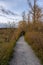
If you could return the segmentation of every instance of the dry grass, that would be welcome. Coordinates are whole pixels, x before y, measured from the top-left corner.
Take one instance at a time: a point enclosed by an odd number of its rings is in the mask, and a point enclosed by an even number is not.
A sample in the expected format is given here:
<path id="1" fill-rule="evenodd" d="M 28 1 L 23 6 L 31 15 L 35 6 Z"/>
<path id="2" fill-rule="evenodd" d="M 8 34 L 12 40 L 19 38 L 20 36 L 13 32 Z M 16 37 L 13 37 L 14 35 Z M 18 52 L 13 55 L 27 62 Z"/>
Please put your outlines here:
<path id="1" fill-rule="evenodd" d="M 26 32 L 25 38 L 29 45 L 30 44 L 31 45 L 33 49 L 36 53 L 37 55 L 41 60 L 43 63 L 43 34 L 38 32 L 28 32 L 27 34 Z"/>
<path id="2" fill-rule="evenodd" d="M 29 25 L 25 35 L 25 39 L 28 43 L 29 44 L 30 44 L 33 49 L 38 57 L 39 57 L 43 65 L 43 23 L 37 23 L 33 24 L 30 24 L 30 27 Z"/>
<path id="3" fill-rule="evenodd" d="M 0 29 L 0 65 L 7 65 L 8 64 L 13 51 L 13 47 L 14 47 L 18 38 L 20 34 L 19 30 L 17 29 Z"/>

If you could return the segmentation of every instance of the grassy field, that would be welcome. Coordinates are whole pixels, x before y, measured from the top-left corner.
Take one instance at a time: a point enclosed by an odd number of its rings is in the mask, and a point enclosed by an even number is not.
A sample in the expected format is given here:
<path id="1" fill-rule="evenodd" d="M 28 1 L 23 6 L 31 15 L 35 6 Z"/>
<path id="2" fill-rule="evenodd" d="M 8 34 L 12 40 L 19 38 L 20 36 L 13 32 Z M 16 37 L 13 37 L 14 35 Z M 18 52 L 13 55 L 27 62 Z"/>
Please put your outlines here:
<path id="1" fill-rule="evenodd" d="M 11 58 L 13 51 L 13 47 L 15 46 L 16 42 L 19 37 L 20 33 L 19 29 L 15 29 L 11 28 L 10 30 L 10 28 L 6 29 L 8 28 L 2 29 L 4 28 L 0 29 L 0 65 L 8 65 L 9 61 Z"/>
<path id="2" fill-rule="evenodd" d="M 30 46 L 31 44 L 32 49 L 33 49 L 38 57 L 41 61 L 42 65 L 43 63 L 43 23 L 38 23 L 32 24 L 33 23 L 29 24 L 30 25 L 26 28 L 28 28 L 25 34 L 25 39 Z"/>
<path id="3" fill-rule="evenodd" d="M 13 49 L 16 44 L 16 42 L 20 36 L 20 35 L 22 31 L 25 32 L 25 36 L 24 34 L 25 40 L 26 40 L 28 44 L 30 44 L 32 48 L 35 52 L 38 57 L 39 58 L 40 58 L 42 65 L 43 63 L 43 23 L 39 22 L 34 24 L 33 23 L 29 23 L 28 26 L 25 22 L 25 27 L 23 23 L 22 22 L 23 26 L 21 24 L 18 29 L 10 28 L 4 28 L 0 29 L 0 65 L 8 65 L 10 59 L 11 59 L 13 51 Z M 25 29 L 25 30 L 24 31 L 24 29 Z"/>

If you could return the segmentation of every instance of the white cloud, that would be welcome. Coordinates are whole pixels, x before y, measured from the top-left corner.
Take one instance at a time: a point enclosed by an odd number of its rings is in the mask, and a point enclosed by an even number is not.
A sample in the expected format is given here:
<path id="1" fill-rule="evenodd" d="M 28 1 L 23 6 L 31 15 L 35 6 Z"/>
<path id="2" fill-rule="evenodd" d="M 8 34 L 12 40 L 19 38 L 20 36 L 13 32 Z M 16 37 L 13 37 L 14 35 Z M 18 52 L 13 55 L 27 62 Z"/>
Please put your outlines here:
<path id="1" fill-rule="evenodd" d="M 0 16 L 0 23 L 7 23 L 8 20 L 4 17 Z"/>
<path id="2" fill-rule="evenodd" d="M 22 20 L 22 17 L 21 16 L 17 16 L 13 17 L 15 16 L 5 15 L 5 17 L 2 13 L 1 15 L 3 16 L 0 16 L 0 23 L 8 23 L 9 21 L 12 22 L 14 21 L 16 23 L 21 20 Z"/>
<path id="3" fill-rule="evenodd" d="M 10 21 L 10 22 L 15 21 L 15 23 L 21 20 L 22 19 L 21 16 L 14 16 L 16 17 L 13 16 L 5 15 L 6 17 L 3 16 L 3 13 L 0 12 L 2 16 L 0 16 L 0 23 L 6 23 Z M 6 9 L 11 9 L 12 12 L 12 7 L 16 7 L 18 5 L 16 0 L 15 1 L 14 3 L 14 0 L 13 1 L 9 2 L 11 1 L 0 1 L 0 7 L 4 7 Z M 17 11 L 14 10 L 13 9 L 14 13 Z M 20 13 L 21 12 L 19 12 L 19 13 Z M 14 20 L 13 21 L 13 19 L 14 19 Z M 17 13 L 18 13 L 18 12 L 17 12 Z"/>
<path id="4" fill-rule="evenodd" d="M 5 7 L 6 9 L 7 5 L 5 2 L 1 1 L 0 2 L 0 7 Z"/>

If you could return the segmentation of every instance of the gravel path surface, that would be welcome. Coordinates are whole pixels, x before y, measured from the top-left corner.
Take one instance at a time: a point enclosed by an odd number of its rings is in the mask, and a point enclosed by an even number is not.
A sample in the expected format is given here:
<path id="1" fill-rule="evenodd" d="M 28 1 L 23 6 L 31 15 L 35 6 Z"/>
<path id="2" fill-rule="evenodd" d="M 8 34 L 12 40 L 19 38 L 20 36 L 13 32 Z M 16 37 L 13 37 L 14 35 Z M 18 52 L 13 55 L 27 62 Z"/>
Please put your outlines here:
<path id="1" fill-rule="evenodd" d="M 33 51 L 29 45 L 24 41 L 24 37 L 23 36 L 21 37 L 20 38 L 17 42 L 17 44 L 15 48 L 14 47 L 14 52 L 12 60 L 10 61 L 10 65 L 41 65 L 39 60 L 35 55 Z"/>

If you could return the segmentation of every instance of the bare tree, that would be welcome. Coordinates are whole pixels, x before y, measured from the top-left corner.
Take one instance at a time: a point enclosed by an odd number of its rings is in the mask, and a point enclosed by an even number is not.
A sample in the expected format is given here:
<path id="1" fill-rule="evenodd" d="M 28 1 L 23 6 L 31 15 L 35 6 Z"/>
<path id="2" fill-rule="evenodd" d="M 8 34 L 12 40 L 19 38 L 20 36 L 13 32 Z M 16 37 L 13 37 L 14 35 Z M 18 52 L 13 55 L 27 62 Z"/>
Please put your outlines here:
<path id="1" fill-rule="evenodd" d="M 33 9 L 34 7 L 33 13 L 34 11 L 34 22 L 36 22 L 35 18 L 36 8 L 36 0 L 34 0 L 34 6 Z"/>
<path id="2" fill-rule="evenodd" d="M 30 14 L 28 12 L 28 25 L 30 21 Z"/>
<path id="3" fill-rule="evenodd" d="M 31 0 L 26 0 L 28 1 L 29 8 L 30 6 L 31 11 L 28 12 L 32 14 L 33 14 L 34 21 L 35 23 L 35 16 L 36 4 L 36 0 L 34 0 L 34 5 L 33 7 L 30 1 Z"/>
<path id="4" fill-rule="evenodd" d="M 25 11 L 23 11 L 22 14 L 23 21 L 25 21 Z"/>
<path id="5" fill-rule="evenodd" d="M 38 21 L 41 16 L 41 12 L 42 12 L 40 7 L 36 4 L 37 2 L 37 0 L 34 0 L 34 5 L 32 7 L 32 2 L 31 4 L 30 0 L 26 0 L 28 1 L 29 8 L 30 6 L 31 11 L 28 12 L 31 14 L 32 14 L 33 22 L 34 22 Z"/>

